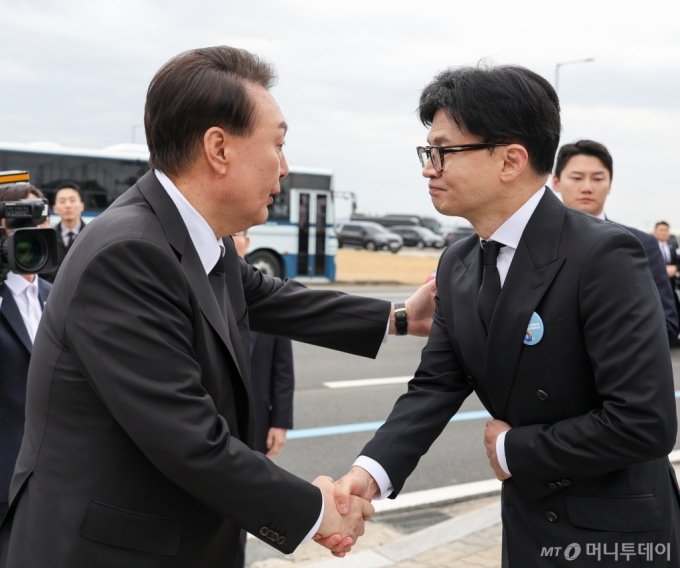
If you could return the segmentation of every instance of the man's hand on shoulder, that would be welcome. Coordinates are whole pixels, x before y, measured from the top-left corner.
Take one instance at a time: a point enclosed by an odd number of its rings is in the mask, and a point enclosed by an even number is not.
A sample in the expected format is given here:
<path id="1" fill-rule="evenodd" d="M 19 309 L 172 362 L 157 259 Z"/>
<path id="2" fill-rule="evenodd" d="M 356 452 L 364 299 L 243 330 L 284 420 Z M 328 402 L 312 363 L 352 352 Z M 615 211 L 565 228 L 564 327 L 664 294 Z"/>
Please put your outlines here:
<path id="1" fill-rule="evenodd" d="M 423 337 L 428 337 L 432 326 L 432 318 L 435 307 L 436 281 L 433 280 L 420 287 L 405 303 L 406 310 L 407 314 L 408 334 Z M 390 321 L 389 334 L 396 334 L 396 319 L 394 306 L 392 306 L 390 317 Z"/>

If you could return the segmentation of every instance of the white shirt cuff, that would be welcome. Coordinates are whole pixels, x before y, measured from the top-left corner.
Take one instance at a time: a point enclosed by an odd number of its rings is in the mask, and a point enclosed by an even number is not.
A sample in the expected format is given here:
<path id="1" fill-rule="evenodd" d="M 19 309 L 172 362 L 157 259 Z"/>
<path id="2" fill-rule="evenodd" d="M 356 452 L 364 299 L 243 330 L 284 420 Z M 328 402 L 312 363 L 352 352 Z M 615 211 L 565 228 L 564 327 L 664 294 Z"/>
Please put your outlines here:
<path id="1" fill-rule="evenodd" d="M 506 459 L 504 442 L 507 431 L 503 431 L 497 438 L 496 443 L 496 452 L 500 467 L 508 475 L 512 475 L 509 470 Z"/>
<path id="2" fill-rule="evenodd" d="M 300 545 L 310 541 L 318 531 L 321 525 L 323 518 L 325 506 L 322 494 L 322 502 L 321 511 L 318 519 L 315 524 L 305 538 L 301 541 Z"/>
<path id="3" fill-rule="evenodd" d="M 374 495 L 374 500 L 381 500 L 386 498 L 393 493 L 393 488 L 388 475 L 382 466 L 376 461 L 369 457 L 361 455 L 356 460 L 353 465 L 360 467 L 368 472 L 375 480 L 379 488 L 379 492 Z"/>
<path id="4" fill-rule="evenodd" d="M 385 333 L 384 337 L 382 341 L 383 344 L 387 343 L 389 335 L 390 321 L 390 317 L 388 316 L 387 324 Z"/>

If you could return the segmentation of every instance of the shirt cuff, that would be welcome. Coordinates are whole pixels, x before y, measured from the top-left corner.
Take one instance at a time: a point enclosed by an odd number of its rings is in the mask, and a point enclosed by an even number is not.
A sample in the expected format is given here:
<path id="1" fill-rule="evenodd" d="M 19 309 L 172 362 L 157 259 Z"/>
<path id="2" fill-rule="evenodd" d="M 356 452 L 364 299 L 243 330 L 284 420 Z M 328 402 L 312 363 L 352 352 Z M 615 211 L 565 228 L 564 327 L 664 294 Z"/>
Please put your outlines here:
<path id="1" fill-rule="evenodd" d="M 507 463 L 505 452 L 505 447 L 504 442 L 507 431 L 503 431 L 497 438 L 496 443 L 496 452 L 500 467 L 508 475 L 512 475 L 509 470 Z"/>
<path id="2" fill-rule="evenodd" d="M 379 488 L 379 492 L 374 495 L 374 500 L 381 500 L 386 498 L 393 493 L 394 490 L 388 475 L 382 466 L 376 461 L 369 457 L 361 455 L 356 460 L 353 465 L 360 467 L 368 472 L 375 480 Z"/>
<path id="3" fill-rule="evenodd" d="M 390 323 L 390 318 L 388 315 L 388 317 L 385 334 L 383 339 L 382 342 L 383 344 L 387 343 L 389 335 Z"/>
<path id="4" fill-rule="evenodd" d="M 311 530 L 301 542 L 300 544 L 304 544 L 310 541 L 318 531 L 321 525 L 323 518 L 325 506 L 322 494 L 322 502 L 321 511 L 318 519 L 314 525 Z"/>

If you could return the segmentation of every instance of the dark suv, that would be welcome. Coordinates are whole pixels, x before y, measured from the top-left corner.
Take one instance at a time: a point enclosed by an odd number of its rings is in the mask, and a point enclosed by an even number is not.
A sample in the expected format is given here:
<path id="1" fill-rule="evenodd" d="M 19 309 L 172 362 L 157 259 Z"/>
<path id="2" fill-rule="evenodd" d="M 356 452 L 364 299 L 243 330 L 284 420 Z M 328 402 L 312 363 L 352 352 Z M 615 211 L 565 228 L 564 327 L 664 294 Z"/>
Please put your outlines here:
<path id="1" fill-rule="evenodd" d="M 406 226 L 397 226 L 391 228 L 391 230 L 401 236 L 406 246 L 415 246 L 421 249 L 425 247 L 442 248 L 446 245 L 443 237 L 434 233 L 430 230 L 424 227 Z"/>
<path id="2" fill-rule="evenodd" d="M 364 248 L 368 250 L 389 250 L 395 253 L 399 251 L 403 245 L 403 241 L 400 236 L 389 231 L 377 223 L 369 222 L 352 221 L 347 223 L 339 225 L 336 230 L 339 247 L 348 246 L 352 246 Z"/>

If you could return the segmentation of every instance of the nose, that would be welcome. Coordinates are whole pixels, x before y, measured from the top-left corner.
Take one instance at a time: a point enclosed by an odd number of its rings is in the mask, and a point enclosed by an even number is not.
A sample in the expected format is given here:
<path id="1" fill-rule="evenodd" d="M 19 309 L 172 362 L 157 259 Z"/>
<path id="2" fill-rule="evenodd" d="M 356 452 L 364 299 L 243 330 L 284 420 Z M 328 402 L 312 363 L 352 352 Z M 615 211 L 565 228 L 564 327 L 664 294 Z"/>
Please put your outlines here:
<path id="1" fill-rule="evenodd" d="M 283 178 L 287 176 L 289 172 L 289 167 L 285 155 L 282 150 L 280 164 L 280 178 Z"/>
<path id="2" fill-rule="evenodd" d="M 432 160 L 428 158 L 422 170 L 422 176 L 426 178 L 435 178 L 441 176 L 441 172 L 437 172 L 432 164 Z"/>

